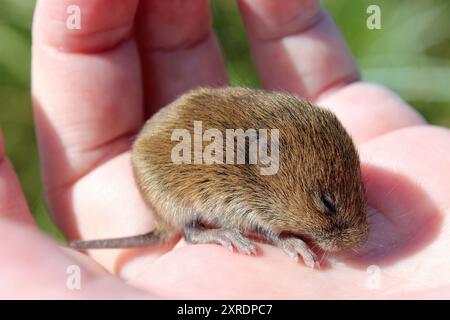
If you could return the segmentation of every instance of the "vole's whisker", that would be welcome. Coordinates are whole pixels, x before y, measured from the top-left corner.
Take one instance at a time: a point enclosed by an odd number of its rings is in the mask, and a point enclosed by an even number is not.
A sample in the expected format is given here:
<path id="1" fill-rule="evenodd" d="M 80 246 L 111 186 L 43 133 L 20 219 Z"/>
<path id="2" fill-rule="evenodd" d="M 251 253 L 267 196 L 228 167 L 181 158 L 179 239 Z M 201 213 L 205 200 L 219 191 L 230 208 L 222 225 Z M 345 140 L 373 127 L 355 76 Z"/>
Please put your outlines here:
<path id="1" fill-rule="evenodd" d="M 324 252 L 324 253 L 321 258 L 319 263 L 321 264 L 319 265 L 322 265 L 324 260 L 325 262 L 326 260 L 326 258 L 328 254 L 328 252 Z"/>
<path id="2" fill-rule="evenodd" d="M 397 183 L 392 186 L 387 193 L 384 194 L 385 199 L 386 198 L 392 194 L 395 190 L 396 189 L 397 189 L 400 184 L 400 183 L 398 180 Z"/>
<path id="3" fill-rule="evenodd" d="M 413 208 L 408 208 L 403 211 L 404 212 L 398 213 L 394 215 L 396 219 L 401 219 L 405 217 L 410 216 L 412 212 L 414 212 L 415 209 Z"/>
<path id="4" fill-rule="evenodd" d="M 361 254 L 360 253 L 356 248 L 351 248 L 351 250 L 357 254 Z"/>
<path id="5" fill-rule="evenodd" d="M 375 246 L 379 248 L 384 248 L 385 246 L 383 244 L 375 242 L 369 241 L 365 243 L 370 246 Z"/>

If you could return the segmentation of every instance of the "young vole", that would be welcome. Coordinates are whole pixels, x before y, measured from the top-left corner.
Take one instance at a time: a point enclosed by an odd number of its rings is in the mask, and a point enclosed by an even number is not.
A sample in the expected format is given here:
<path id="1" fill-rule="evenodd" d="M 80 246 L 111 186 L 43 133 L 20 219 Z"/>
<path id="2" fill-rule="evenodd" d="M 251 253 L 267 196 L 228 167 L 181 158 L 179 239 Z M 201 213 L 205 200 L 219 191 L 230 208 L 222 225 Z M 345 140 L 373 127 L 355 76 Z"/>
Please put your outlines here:
<path id="1" fill-rule="evenodd" d="M 181 231 L 187 243 L 218 243 L 231 250 L 236 249 L 241 253 L 252 254 L 256 252 L 255 245 L 246 237 L 251 233 L 264 238 L 282 249 L 295 260 L 301 255 L 306 265 L 313 267 L 317 264 L 317 257 L 304 241 L 309 241 L 327 251 L 332 251 L 359 246 L 365 242 L 368 236 L 366 212 L 366 199 L 361 176 L 359 158 L 352 140 L 333 113 L 292 96 L 282 93 L 270 93 L 260 90 L 230 87 L 214 89 L 203 88 L 191 91 L 162 109 L 147 122 L 134 143 L 132 151 L 132 163 L 136 180 L 143 197 L 155 214 L 156 228 L 147 234 L 124 238 L 70 242 L 72 248 L 121 248 L 147 246 L 168 241 Z M 267 163 L 248 163 L 252 152 L 247 149 L 246 164 L 209 164 L 202 160 L 202 154 L 197 151 L 186 154 L 175 148 L 181 141 L 179 132 L 189 132 L 193 138 L 195 147 L 194 125 L 200 123 L 204 134 L 209 129 L 216 129 L 222 133 L 224 140 L 227 129 L 255 129 L 259 139 L 262 132 L 257 129 L 279 129 L 279 141 L 268 139 L 267 149 L 274 151 L 271 147 L 278 147 L 277 172 L 263 175 L 262 169 L 267 167 Z M 204 140 L 200 142 L 203 152 L 217 137 L 207 139 L 195 133 Z M 174 163 L 174 153 L 185 157 L 189 163 Z M 231 145 L 237 155 L 243 148 Z M 218 148 L 210 155 L 221 155 Z M 228 144 L 224 143 L 223 156 L 227 151 Z M 245 148 L 250 146 L 250 140 L 245 140 Z M 188 147 L 193 144 L 187 139 Z M 275 132 L 270 135 L 276 137 Z"/>

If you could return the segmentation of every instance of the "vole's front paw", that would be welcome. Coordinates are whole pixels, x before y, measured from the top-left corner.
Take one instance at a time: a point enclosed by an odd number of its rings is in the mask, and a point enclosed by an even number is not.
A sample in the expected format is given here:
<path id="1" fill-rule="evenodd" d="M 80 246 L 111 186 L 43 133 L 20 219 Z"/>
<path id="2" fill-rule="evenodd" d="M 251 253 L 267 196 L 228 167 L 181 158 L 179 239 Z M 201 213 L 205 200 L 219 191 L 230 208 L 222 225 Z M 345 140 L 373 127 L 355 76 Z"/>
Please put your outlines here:
<path id="1" fill-rule="evenodd" d="M 305 242 L 298 238 L 292 237 L 287 238 L 279 238 L 275 241 L 274 241 L 276 245 L 284 251 L 292 259 L 296 262 L 298 261 L 298 255 L 302 256 L 305 265 L 311 268 L 320 267 L 320 264 L 318 260 L 317 256 L 308 246 Z"/>

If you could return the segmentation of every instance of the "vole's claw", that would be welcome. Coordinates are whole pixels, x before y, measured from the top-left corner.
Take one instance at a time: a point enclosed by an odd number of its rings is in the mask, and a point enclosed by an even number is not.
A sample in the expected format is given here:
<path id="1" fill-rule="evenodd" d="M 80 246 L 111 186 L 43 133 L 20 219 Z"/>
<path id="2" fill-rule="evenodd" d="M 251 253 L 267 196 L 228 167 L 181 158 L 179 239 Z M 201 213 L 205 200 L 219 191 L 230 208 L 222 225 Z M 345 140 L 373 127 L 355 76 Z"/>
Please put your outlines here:
<path id="1" fill-rule="evenodd" d="M 223 237 L 217 237 L 216 242 L 226 248 L 228 251 L 233 252 L 233 245 L 229 238 Z"/>
<path id="2" fill-rule="evenodd" d="M 289 238 L 279 238 L 275 241 L 274 241 L 276 245 L 282 249 L 290 257 L 296 262 L 298 262 L 298 255 L 302 256 L 305 265 L 311 268 L 320 267 L 320 264 L 316 254 L 311 250 L 305 242 L 298 238 L 291 237 Z"/>
<path id="3" fill-rule="evenodd" d="M 241 254 L 251 255 L 255 255 L 257 251 L 255 245 L 239 231 L 234 229 L 224 229 L 226 228 L 210 229 L 198 228 L 194 226 L 188 226 L 183 229 L 184 236 L 186 241 L 192 243 L 216 243 L 221 245 L 228 249 L 229 251 L 233 251 L 233 247 Z"/>
<path id="4" fill-rule="evenodd" d="M 227 229 L 224 233 L 227 238 L 230 239 L 233 244 L 233 245 L 237 250 L 239 253 L 249 255 L 255 255 L 256 253 L 256 247 L 249 239 L 242 235 L 239 231 L 231 229 Z"/>

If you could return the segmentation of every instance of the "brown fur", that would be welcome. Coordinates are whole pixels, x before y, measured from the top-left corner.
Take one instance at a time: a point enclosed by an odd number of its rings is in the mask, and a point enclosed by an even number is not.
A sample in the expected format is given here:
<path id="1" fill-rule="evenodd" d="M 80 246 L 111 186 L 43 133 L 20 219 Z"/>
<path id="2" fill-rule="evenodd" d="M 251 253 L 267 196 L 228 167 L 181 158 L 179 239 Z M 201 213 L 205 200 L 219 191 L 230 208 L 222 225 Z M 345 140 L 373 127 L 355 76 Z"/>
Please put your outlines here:
<path id="1" fill-rule="evenodd" d="M 189 92 L 161 110 L 146 123 L 133 146 L 132 159 L 136 180 L 146 202 L 154 208 L 157 215 L 157 228 L 162 240 L 168 239 L 176 232 L 181 231 L 184 225 L 198 221 L 207 225 L 235 228 L 241 231 L 275 235 L 286 233 L 308 238 L 326 250 L 333 250 L 360 245 L 367 239 L 366 202 L 361 176 L 359 159 L 352 140 L 333 113 L 287 94 L 231 87 L 216 89 L 198 89 Z M 276 175 L 262 176 L 258 165 L 200 164 L 174 164 L 171 159 L 171 151 L 176 142 L 170 140 L 173 129 L 187 129 L 193 134 L 193 120 L 202 120 L 203 132 L 209 128 L 217 128 L 225 135 L 225 129 L 280 129 L 279 169 Z M 335 214 L 326 208 L 321 198 L 326 197 L 334 202 L 336 209 Z"/>

